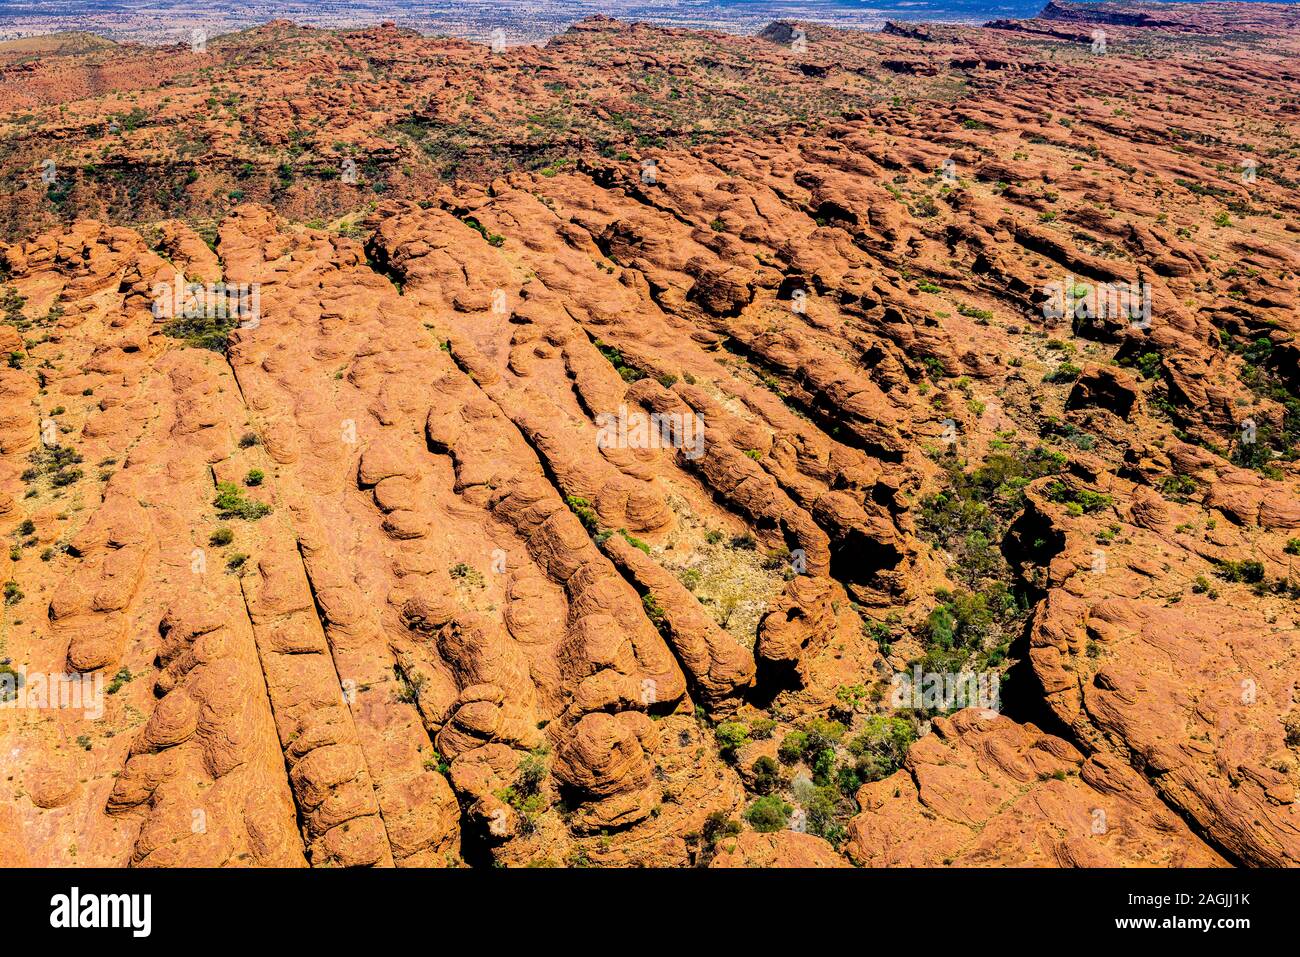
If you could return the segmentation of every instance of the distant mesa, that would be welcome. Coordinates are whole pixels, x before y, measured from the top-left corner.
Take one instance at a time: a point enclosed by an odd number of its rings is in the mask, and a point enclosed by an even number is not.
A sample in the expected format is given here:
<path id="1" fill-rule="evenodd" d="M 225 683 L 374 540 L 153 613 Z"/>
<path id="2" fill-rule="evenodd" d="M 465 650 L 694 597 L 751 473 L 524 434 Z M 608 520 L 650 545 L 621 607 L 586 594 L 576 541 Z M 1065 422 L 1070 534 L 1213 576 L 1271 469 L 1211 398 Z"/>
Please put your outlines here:
<path id="1" fill-rule="evenodd" d="M 758 34 L 759 38 L 782 44 L 788 44 L 800 35 L 807 36 L 807 29 L 796 21 L 776 20 L 771 23 Z"/>
<path id="2" fill-rule="evenodd" d="M 1051 0 L 1038 15 L 1038 19 L 1076 22 L 1099 23 L 1121 26 L 1152 27 L 1164 27 L 1179 26 L 1178 21 L 1157 18 L 1143 12 L 1127 10 L 1116 4 L 1082 4 L 1060 3 Z"/>
<path id="3" fill-rule="evenodd" d="M 119 45 L 111 40 L 85 31 L 72 31 L 0 41 L 0 55 L 13 54 L 67 55 L 88 53 L 96 50 L 113 48 Z"/>
<path id="4" fill-rule="evenodd" d="M 574 23 L 566 30 L 566 34 L 603 33 L 611 33 L 629 29 L 629 24 L 616 18 L 603 14 L 593 14 Z"/>
<path id="5" fill-rule="evenodd" d="M 882 29 L 883 34 L 892 35 L 924 41 L 928 41 L 933 39 L 930 28 L 923 24 L 897 23 L 893 21 L 887 21 Z"/>

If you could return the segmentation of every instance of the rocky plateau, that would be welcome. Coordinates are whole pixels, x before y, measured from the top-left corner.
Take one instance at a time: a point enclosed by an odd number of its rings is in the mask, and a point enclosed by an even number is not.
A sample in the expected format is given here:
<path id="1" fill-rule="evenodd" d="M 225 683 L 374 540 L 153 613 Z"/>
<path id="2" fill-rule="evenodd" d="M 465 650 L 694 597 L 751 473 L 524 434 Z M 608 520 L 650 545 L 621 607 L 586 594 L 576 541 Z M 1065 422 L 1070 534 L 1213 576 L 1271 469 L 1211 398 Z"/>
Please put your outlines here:
<path id="1" fill-rule="evenodd" d="M 589 18 L 543 45 L 493 48 L 382 26 L 325 32 L 282 21 L 209 40 L 204 50 L 81 41 L 0 52 L 0 573 L 0 862 L 7 866 L 507 867 L 1288 866 L 1300 865 L 1300 310 L 1300 7 L 1258 3 L 1087 7 L 1051 2 L 1036 19 L 964 26 L 893 23 L 876 34 L 779 21 L 752 37 Z M 900 675 L 977 676 L 997 700 L 899 698 Z"/>

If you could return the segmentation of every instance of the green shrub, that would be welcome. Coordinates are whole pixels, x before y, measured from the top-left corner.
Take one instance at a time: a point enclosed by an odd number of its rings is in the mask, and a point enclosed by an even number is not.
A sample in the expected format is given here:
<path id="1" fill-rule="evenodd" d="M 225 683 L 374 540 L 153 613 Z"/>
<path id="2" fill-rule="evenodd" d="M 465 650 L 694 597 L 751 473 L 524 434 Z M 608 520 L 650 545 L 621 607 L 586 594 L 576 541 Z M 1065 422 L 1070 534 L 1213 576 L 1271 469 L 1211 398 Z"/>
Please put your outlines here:
<path id="1" fill-rule="evenodd" d="M 777 788 L 780 782 L 780 768 L 777 762 L 770 756 L 764 755 L 756 759 L 750 767 L 754 777 L 753 790 L 760 795 L 769 795 Z"/>
<path id="2" fill-rule="evenodd" d="M 802 759 L 807 743 L 807 735 L 797 730 L 788 733 L 782 740 L 778 748 L 778 756 L 783 763 L 792 764 Z"/>
<path id="3" fill-rule="evenodd" d="M 849 716 L 863 709 L 869 699 L 869 694 L 865 685 L 859 684 L 841 686 L 837 689 L 836 698 L 841 713 Z"/>
<path id="4" fill-rule="evenodd" d="M 499 247 L 503 245 L 504 241 L 504 237 L 498 234 L 490 233 L 475 217 L 465 217 L 462 221 L 468 226 L 478 232 L 492 247 Z"/>
<path id="5" fill-rule="evenodd" d="M 784 763 L 793 763 L 803 759 L 813 768 L 814 780 L 824 784 L 833 772 L 835 760 L 835 750 L 845 731 L 845 726 L 840 722 L 819 717 L 811 719 L 802 729 L 788 733 L 782 741 L 778 749 L 778 756 Z"/>
<path id="6" fill-rule="evenodd" d="M 620 529 L 619 534 L 630 544 L 647 555 L 651 553 L 649 544 L 642 540 L 628 533 L 626 529 Z"/>
<path id="7" fill-rule="evenodd" d="M 894 636 L 893 629 L 887 624 L 870 620 L 863 620 L 862 634 L 876 643 L 882 655 L 887 656 L 891 653 Z"/>
<path id="8" fill-rule="evenodd" d="M 817 788 L 805 805 L 807 829 L 809 833 L 819 836 L 836 846 L 840 845 L 846 838 L 846 829 L 839 823 L 840 801 L 834 788 L 822 786 Z"/>
<path id="9" fill-rule="evenodd" d="M 134 677 L 128 668 L 123 666 L 114 676 L 106 688 L 106 692 L 111 695 L 117 693 L 127 683 L 131 681 Z"/>
<path id="10" fill-rule="evenodd" d="M 669 624 L 664 610 L 652 593 L 648 593 L 642 597 L 643 608 L 648 618 L 661 634 L 666 633 L 669 629 Z"/>
<path id="11" fill-rule="evenodd" d="M 848 750 L 855 760 L 851 763 L 852 779 L 861 783 L 852 785 L 853 792 L 862 783 L 868 783 L 888 777 L 900 768 L 910 747 L 917 739 L 916 729 L 911 722 L 903 718 L 876 715 L 868 718 L 861 732 L 848 743 Z M 841 774 L 841 789 L 844 790 L 845 776 Z"/>
<path id="12" fill-rule="evenodd" d="M 739 822 L 732 819 L 723 811 L 714 811 L 707 816 L 702 829 L 702 836 L 706 845 L 711 848 L 721 839 L 727 837 L 733 837 L 739 835 L 743 829 Z"/>
<path id="13" fill-rule="evenodd" d="M 528 796 L 538 792 L 542 783 L 549 772 L 545 759 L 547 752 L 545 746 L 533 750 L 521 760 L 518 766 L 515 787 L 523 795 Z"/>
<path id="14" fill-rule="evenodd" d="M 646 373 L 638 368 L 628 363 L 619 349 L 597 340 L 593 343 L 597 349 L 614 367 L 624 381 L 635 382 L 645 377 Z"/>
<path id="15" fill-rule="evenodd" d="M 736 752 L 750 741 L 749 730 L 746 725 L 740 722 L 725 722 L 717 726 L 715 734 L 722 756 L 727 760 L 734 760 Z"/>
<path id="16" fill-rule="evenodd" d="M 448 572 L 450 577 L 454 580 L 463 582 L 471 586 L 479 588 L 484 587 L 484 580 L 482 574 L 476 569 L 464 562 L 458 562 L 449 567 Z"/>
<path id="17" fill-rule="evenodd" d="M 1182 502 L 1187 501 L 1188 497 L 1198 491 L 1199 487 L 1196 481 L 1188 475 L 1169 475 L 1161 482 L 1161 490 L 1168 497 L 1175 501 Z"/>
<path id="18" fill-rule="evenodd" d="M 1138 357 L 1135 364 L 1140 374 L 1143 379 L 1153 379 L 1158 376 L 1162 362 L 1161 354 L 1154 352 L 1147 352 Z"/>
<path id="19" fill-rule="evenodd" d="M 826 749 L 833 749 L 838 743 L 845 732 L 845 726 L 838 721 L 817 717 L 810 720 L 804 728 L 805 736 L 805 756 L 813 756 Z"/>
<path id="20" fill-rule="evenodd" d="M 831 747 L 827 747 L 817 751 L 812 760 L 813 780 L 819 786 L 829 785 L 835 770 L 836 762 L 836 751 Z"/>
<path id="21" fill-rule="evenodd" d="M 1077 489 L 1065 482 L 1057 480 L 1048 484 L 1044 491 L 1045 496 L 1051 501 L 1059 504 L 1076 505 L 1081 512 L 1090 513 L 1109 507 L 1112 501 L 1110 496 L 1087 489 Z"/>
<path id="22" fill-rule="evenodd" d="M 83 476 L 82 470 L 73 468 L 67 468 L 56 471 L 51 477 L 51 482 L 54 487 L 65 487 L 79 481 Z"/>
<path id="23" fill-rule="evenodd" d="M 398 701 L 405 703 L 417 703 L 427 681 L 424 675 L 417 673 L 408 674 L 395 666 L 395 675 L 398 685 L 396 694 Z"/>
<path id="24" fill-rule="evenodd" d="M 209 316 L 205 310 L 198 310 L 196 315 L 176 317 L 163 326 L 162 332 L 169 337 L 182 340 L 190 347 L 226 354 L 227 350 L 229 333 L 239 322 L 238 316 L 225 314 L 221 312 Z"/>
<path id="25" fill-rule="evenodd" d="M 567 505 L 579 519 L 589 534 L 596 534 L 600 531 L 599 518 L 589 501 L 582 497 L 569 495 L 565 500 Z"/>
<path id="26" fill-rule="evenodd" d="M 1025 604 L 1003 582 L 994 582 L 981 592 L 942 589 L 935 591 L 938 603 L 927 618 L 921 637 L 927 649 L 936 649 L 941 652 L 956 651 L 979 652 L 992 643 L 996 649 L 1007 645 L 1017 631 L 1017 623 L 1025 610 Z"/>
<path id="27" fill-rule="evenodd" d="M 991 453 L 979 468 L 967 473 L 952 465 L 947 468 L 947 489 L 922 500 L 918 523 L 938 543 L 949 549 L 958 540 L 978 531 L 988 542 L 1000 540 L 1010 519 L 1024 506 L 1023 490 L 1032 480 L 1060 472 L 1068 461 L 1064 454 L 1039 445 L 1033 448 Z"/>
<path id="28" fill-rule="evenodd" d="M 255 522 L 272 511 L 271 507 L 265 503 L 244 498 L 238 486 L 229 482 L 219 482 L 217 486 L 218 495 L 212 501 L 222 519 L 236 518 Z"/>
<path id="29" fill-rule="evenodd" d="M 1054 383 L 1074 382 L 1082 372 L 1082 368 L 1075 364 L 1068 362 L 1063 362 L 1054 370 L 1045 376 L 1043 382 Z"/>
<path id="30" fill-rule="evenodd" d="M 223 547 L 232 543 L 234 538 L 233 531 L 227 526 L 220 526 L 213 531 L 209 537 L 209 545 L 213 547 Z"/>
<path id="31" fill-rule="evenodd" d="M 793 807 L 776 795 L 769 795 L 755 799 L 744 813 L 744 817 L 757 832 L 774 832 L 784 829 L 788 824 Z"/>
<path id="32" fill-rule="evenodd" d="M 1265 568 L 1262 562 L 1252 559 L 1238 561 L 1223 561 L 1218 564 L 1216 575 L 1225 580 L 1230 582 L 1250 584 L 1258 584 L 1264 580 Z"/>
<path id="33" fill-rule="evenodd" d="M 1255 470 L 1269 478 L 1279 481 L 1283 479 L 1284 473 L 1274 464 L 1275 448 L 1279 443 L 1274 430 L 1269 425 L 1259 425 L 1254 442 L 1239 441 L 1234 444 L 1230 460 L 1238 466 Z M 1288 456 L 1284 454 L 1280 456 L 1284 459 Z"/>

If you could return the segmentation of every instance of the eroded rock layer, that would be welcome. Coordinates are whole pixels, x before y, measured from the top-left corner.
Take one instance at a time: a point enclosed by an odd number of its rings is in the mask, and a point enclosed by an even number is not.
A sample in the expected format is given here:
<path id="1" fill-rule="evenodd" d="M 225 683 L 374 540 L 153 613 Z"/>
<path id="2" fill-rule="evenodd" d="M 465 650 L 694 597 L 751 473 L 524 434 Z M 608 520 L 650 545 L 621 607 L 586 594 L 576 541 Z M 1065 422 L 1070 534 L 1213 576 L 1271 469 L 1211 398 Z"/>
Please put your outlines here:
<path id="1" fill-rule="evenodd" d="M 389 28 L 327 34 L 280 23 L 213 41 L 192 75 L 174 50 L 84 49 L 0 74 L 0 91 L 26 85 L 3 119 L 7 242 L 0 247 L 0 524 L 8 549 L 0 643 L 0 862 L 100 866 L 851 865 L 1292 865 L 1298 863 L 1300 504 L 1296 218 L 1300 39 L 1293 9 L 1252 4 L 1252 34 L 1203 40 L 1235 7 L 1216 3 L 1124 18 L 1052 4 L 1039 19 L 971 28 L 894 26 L 877 35 L 777 24 L 755 38 L 702 35 L 592 18 L 543 47 L 491 51 Z M 1002 693 L 992 701 L 899 696 L 899 675 L 976 676 Z M 82 85 L 97 64 L 139 106 Z M 27 173 L 47 153 L 56 177 L 37 186 Z"/>

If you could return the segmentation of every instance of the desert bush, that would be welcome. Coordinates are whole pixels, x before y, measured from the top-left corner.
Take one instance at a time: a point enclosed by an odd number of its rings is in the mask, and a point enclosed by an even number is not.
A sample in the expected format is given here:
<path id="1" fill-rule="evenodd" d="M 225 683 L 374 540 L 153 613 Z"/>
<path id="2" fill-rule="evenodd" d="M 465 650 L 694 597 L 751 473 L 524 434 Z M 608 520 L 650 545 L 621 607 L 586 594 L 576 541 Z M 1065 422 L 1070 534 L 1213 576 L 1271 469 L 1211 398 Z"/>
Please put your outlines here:
<path id="1" fill-rule="evenodd" d="M 793 807 L 775 794 L 756 798 L 744 812 L 744 817 L 757 832 L 773 832 L 781 830 L 787 826 Z"/>
<path id="2" fill-rule="evenodd" d="M 272 511 L 271 507 L 265 503 L 244 498 L 238 486 L 229 482 L 220 482 L 217 486 L 218 495 L 212 501 L 222 519 L 236 518 L 255 522 Z"/>

